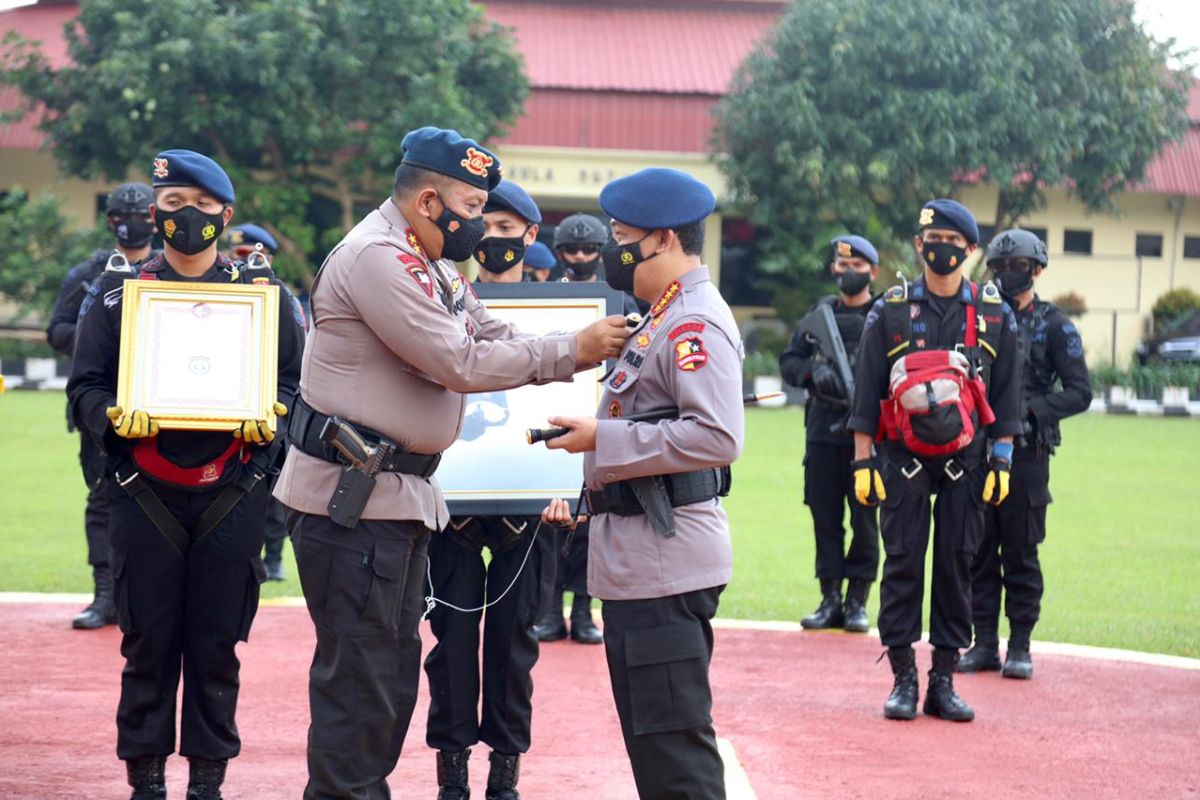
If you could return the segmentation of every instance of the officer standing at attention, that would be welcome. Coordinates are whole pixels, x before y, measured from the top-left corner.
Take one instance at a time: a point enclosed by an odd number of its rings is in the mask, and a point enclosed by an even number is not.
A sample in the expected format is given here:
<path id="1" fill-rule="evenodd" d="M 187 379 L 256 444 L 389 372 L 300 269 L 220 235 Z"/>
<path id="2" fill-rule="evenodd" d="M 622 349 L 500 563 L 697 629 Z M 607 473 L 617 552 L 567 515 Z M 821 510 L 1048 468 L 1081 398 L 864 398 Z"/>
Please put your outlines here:
<path id="1" fill-rule="evenodd" d="M 94 601 L 72 619 L 72 627 L 79 629 L 95 629 L 117 622 L 110 563 L 109 508 L 104 487 L 105 474 L 104 453 L 96 440 L 71 417 L 68 409 L 68 431 L 80 430 L 80 461 L 88 493 L 85 512 L 85 530 L 88 552 L 88 562 L 93 571 Z M 131 265 L 143 261 L 151 255 L 151 243 L 155 228 L 148 208 L 154 203 L 151 187 L 140 183 L 126 183 L 114 188 L 106 200 L 106 224 L 116 237 L 116 249 Z M 49 344 L 59 353 L 69 358 L 73 356 L 80 307 L 90 288 L 104 271 L 113 250 L 98 250 L 88 260 L 75 265 L 65 276 L 54 306 L 46 334 Z"/>
<path id="2" fill-rule="evenodd" d="M 598 418 L 552 418 L 550 422 L 571 431 L 547 442 L 548 447 L 585 453 L 584 475 L 591 518 L 588 588 L 603 601 L 604 641 L 614 699 L 639 795 L 643 798 L 684 797 L 699 800 L 725 797 L 724 774 L 712 724 L 709 667 L 713 645 L 712 622 L 722 590 L 731 577 L 732 555 L 728 521 L 719 497 L 728 493 L 730 466 L 742 450 L 744 427 L 742 392 L 743 346 L 732 314 L 701 262 L 705 218 L 715 209 L 715 195 L 695 178 L 676 170 L 652 168 L 609 183 L 600 194 L 600 206 L 612 217 L 614 240 L 603 248 L 607 282 L 614 288 L 654 303 L 605 380 Z M 543 520 L 565 526 L 574 519 L 566 501 L 556 499 L 543 511 Z M 638 422 L 623 421 L 624 416 L 665 408 L 676 410 L 666 419 Z"/>
<path id="3" fill-rule="evenodd" d="M 781 375 L 790 385 L 807 388 L 806 417 L 806 448 L 804 462 L 804 498 L 812 513 L 816 548 L 816 572 L 823 598 L 818 608 L 800 621 L 805 629 L 843 628 L 849 632 L 869 631 L 866 604 L 871 585 L 876 579 L 879 561 L 877 512 L 858 503 L 854 493 L 850 464 L 854 459 L 852 434 L 843 427 L 851 398 L 833 363 L 833 352 L 822 352 L 817 344 L 798 329 L 779 359 Z M 863 236 L 845 235 L 832 239 L 833 259 L 829 267 L 840 293 L 820 299 L 817 306 L 826 305 L 832 310 L 852 369 L 866 316 L 872 305 L 870 286 L 878 274 L 878 252 Z M 845 548 L 844 513 L 848 504 L 852 536 L 848 553 Z M 842 582 L 849 581 L 843 605 Z"/>
<path id="4" fill-rule="evenodd" d="M 589 527 L 587 521 L 581 521 L 571 533 L 558 531 L 557 556 L 553 565 L 553 592 L 546 598 L 540 618 L 533 631 L 539 640 L 545 642 L 562 640 L 568 638 L 568 628 L 563 616 L 564 596 L 568 590 L 572 593 L 569 636 L 575 641 L 584 644 L 600 644 L 603 637 L 592 616 L 591 599 L 587 590 L 587 568 Z M 564 266 L 562 281 L 567 282 L 596 282 L 606 277 L 600 253 L 601 248 L 609 239 L 608 227 L 600 220 L 590 214 L 578 213 L 564 218 L 555 229 L 554 249 Z M 629 295 L 623 293 L 625 314 L 638 312 L 637 305 Z"/>
<path id="5" fill-rule="evenodd" d="M 959 662 L 958 672 L 992 671 L 1001 669 L 998 647 L 998 622 L 1003 588 L 1010 633 L 1002 674 L 1006 678 L 1031 679 L 1030 636 L 1039 616 L 1044 584 L 1037 549 L 1044 540 L 1047 507 L 1052 498 L 1048 486 L 1050 457 L 1061 440 L 1059 421 L 1089 408 L 1092 392 L 1082 341 L 1076 326 L 1057 307 L 1035 295 L 1034 283 L 1049 263 L 1045 244 L 1033 232 L 1012 230 L 999 234 L 989 245 L 987 262 L 1006 301 L 1015 311 L 1023 360 L 1023 433 L 1016 441 L 1012 464 L 1013 490 L 1005 504 L 987 509 L 984 540 L 972 563 L 972 607 L 975 643 Z"/>
<path id="6" fill-rule="evenodd" d="M 259 251 L 270 265 L 278 250 L 278 242 L 267 230 L 258 225 L 245 223 L 231 227 L 222 238 L 225 255 L 234 260 L 245 261 L 257 250 L 256 245 L 261 245 Z M 284 581 L 285 577 L 282 561 L 283 546 L 287 533 L 283 520 L 283 506 L 272 497 L 268 499 L 266 531 L 263 554 L 263 559 L 267 581 Z"/>
<path id="7" fill-rule="evenodd" d="M 486 800 L 518 800 L 519 756 L 529 750 L 533 685 L 531 671 L 538 658 L 538 640 L 530 629 L 542 601 L 542 564 L 554 556 L 550 529 L 531 539 L 540 522 L 536 516 L 474 516 L 450 519 L 448 528 L 429 542 L 429 558 L 432 595 L 461 609 L 476 609 L 493 602 L 485 611 L 462 612 L 439 604 L 428 615 L 437 643 L 424 661 L 431 695 L 426 735 L 427 745 L 437 751 L 438 800 L 465 800 L 469 797 L 468 762 L 472 746 L 482 741 L 491 748 Z M 481 283 L 520 283 L 527 247 L 535 241 L 542 215 L 531 197 L 517 184 L 503 179 L 489 194 L 483 210 L 484 234 L 473 254 L 481 269 Z M 484 617 L 482 671 L 480 667 L 480 617 Z M 490 561 L 485 564 L 481 551 L 490 550 Z"/>
<path id="8" fill-rule="evenodd" d="M 234 190 L 226 173 L 212 158 L 187 150 L 167 150 L 153 159 L 154 220 L 164 236 L 165 252 L 135 270 L 106 270 L 82 306 L 73 368 L 67 389 L 73 419 L 103 442 L 111 470 L 107 487 L 118 621 L 123 634 L 121 651 L 126 660 L 117 715 L 117 756 L 126 761 L 133 800 L 156 800 L 165 797 L 165 758 L 175 750 L 175 706 L 181 668 L 184 681 L 179 752 L 190 761 L 188 800 L 219 800 L 227 762 L 241 750 L 235 716 L 240 678 L 236 644 L 247 639 L 264 577 L 260 554 L 264 532 L 268 474 L 282 440 L 261 420 L 244 420 L 235 432 L 164 430 L 146 411 L 116 406 L 124 282 L 133 279 L 206 284 L 269 283 L 280 287 L 277 415 L 284 415 L 299 383 L 302 335 L 286 289 L 265 269 L 249 269 L 218 254 L 218 237 L 233 215 Z"/>
<path id="9" fill-rule="evenodd" d="M 971 597 L 970 562 L 984 534 L 984 502 L 999 506 L 1007 498 L 1013 436 L 1020 433 L 1020 361 L 1014 316 L 993 286 L 979 287 L 964 276 L 964 263 L 978 245 L 978 227 L 969 210 L 957 201 L 937 198 L 923 207 L 914 246 L 924 267 L 923 276 L 910 286 L 894 287 L 869 312 L 859 348 L 854 402 L 848 424 L 855 438 L 854 486 L 860 503 L 881 505 L 880 522 L 885 554 L 878 625 L 896 681 L 883 713 L 890 719 L 914 719 L 919 691 L 913 644 L 921 639 L 925 555 L 928 547 L 931 495 L 938 495 L 933 507 L 934 528 L 929 641 L 934 649 L 924 713 L 955 721 L 972 721 L 975 712 L 955 692 L 952 681 L 960 650 L 970 643 Z M 939 378 L 908 386 L 910 375 L 919 380 L 924 367 Z M 872 455 L 872 439 L 882 436 L 879 457 Z M 946 392 L 952 384 L 962 391 Z"/>
<path id="10" fill-rule="evenodd" d="M 449 512 L 434 474 L 442 451 L 460 434 L 466 393 L 501 390 L 529 383 L 564 379 L 617 353 L 628 334 L 621 316 L 604 318 L 574 334 L 530 337 L 488 314 L 451 262 L 468 259 L 483 236 L 483 206 L 501 178 L 495 155 L 453 131 L 427 127 L 406 134 L 392 194 L 349 233 L 328 256 L 312 287 L 311 332 L 306 342 L 301 392 L 289 430 L 291 446 L 274 494 L 289 508 L 285 516 L 317 642 L 309 681 L 308 798 L 387 798 L 387 780 L 400 754 L 416 700 L 421 663 L 420 623 L 430 535 L 446 526 Z M 324 426 L 341 421 L 371 446 L 397 447 L 379 466 L 374 482 L 323 441 Z"/>
<path id="11" fill-rule="evenodd" d="M 523 267 L 525 275 L 525 280 L 535 282 L 546 282 L 549 278 L 551 272 L 557 263 L 553 253 L 550 248 L 541 242 L 535 241 L 527 247 Z"/>

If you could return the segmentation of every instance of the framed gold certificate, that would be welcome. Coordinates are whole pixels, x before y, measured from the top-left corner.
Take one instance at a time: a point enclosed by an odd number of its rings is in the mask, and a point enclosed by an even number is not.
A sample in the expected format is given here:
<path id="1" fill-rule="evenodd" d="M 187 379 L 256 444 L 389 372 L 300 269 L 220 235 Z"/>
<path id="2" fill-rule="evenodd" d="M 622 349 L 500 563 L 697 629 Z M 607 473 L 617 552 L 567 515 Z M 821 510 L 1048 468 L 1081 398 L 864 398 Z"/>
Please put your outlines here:
<path id="1" fill-rule="evenodd" d="M 276 419 L 273 408 L 277 390 L 279 290 L 277 286 L 130 280 L 125 280 L 116 403 L 127 411 L 144 410 L 164 429 L 235 430 L 243 419 L 263 420 L 275 431 Z"/>

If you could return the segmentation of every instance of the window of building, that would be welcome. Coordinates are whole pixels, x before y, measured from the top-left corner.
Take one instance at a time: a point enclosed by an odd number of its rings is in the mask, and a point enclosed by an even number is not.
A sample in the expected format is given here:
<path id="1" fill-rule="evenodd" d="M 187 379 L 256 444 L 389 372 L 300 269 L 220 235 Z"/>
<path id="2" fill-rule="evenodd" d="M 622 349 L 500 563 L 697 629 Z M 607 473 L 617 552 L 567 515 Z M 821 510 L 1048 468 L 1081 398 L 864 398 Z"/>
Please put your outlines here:
<path id="1" fill-rule="evenodd" d="M 1063 253 L 1092 254 L 1093 246 L 1093 232 L 1089 230 L 1077 230 L 1067 229 L 1064 232 L 1063 243 Z"/>
<path id="2" fill-rule="evenodd" d="M 1044 242 L 1048 242 L 1048 229 L 1044 227 L 1029 227 L 1021 226 L 1023 230 L 1025 230 L 1033 234 Z"/>
<path id="3" fill-rule="evenodd" d="M 1200 237 L 1192 236 L 1184 237 L 1183 252 L 1183 257 L 1191 259 L 1200 259 Z"/>
<path id="4" fill-rule="evenodd" d="M 1142 234 L 1140 233 L 1136 235 L 1135 248 L 1135 255 L 1145 257 L 1161 258 L 1163 250 L 1163 236 L 1160 234 Z"/>
<path id="5" fill-rule="evenodd" d="M 106 193 L 95 194 L 95 211 L 97 215 L 105 215 L 107 211 L 107 204 L 108 194 Z"/>

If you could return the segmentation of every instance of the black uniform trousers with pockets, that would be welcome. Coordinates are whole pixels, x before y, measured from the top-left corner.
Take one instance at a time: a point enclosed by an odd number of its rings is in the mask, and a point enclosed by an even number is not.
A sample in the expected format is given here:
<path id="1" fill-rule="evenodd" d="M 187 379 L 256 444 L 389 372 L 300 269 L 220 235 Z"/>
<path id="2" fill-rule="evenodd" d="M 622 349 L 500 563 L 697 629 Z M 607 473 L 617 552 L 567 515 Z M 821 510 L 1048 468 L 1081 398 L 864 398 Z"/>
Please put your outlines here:
<path id="1" fill-rule="evenodd" d="M 863 507 L 855 497 L 850 463 L 853 459 L 853 444 L 833 444 L 809 441 L 804 460 L 804 502 L 809 506 L 813 518 L 816 550 L 816 578 L 830 581 L 854 580 L 874 582 L 878 573 L 879 557 L 879 531 L 875 509 Z M 850 510 L 851 543 L 846 550 L 844 520 L 847 504 Z"/>
<path id="2" fill-rule="evenodd" d="M 966 648 L 971 642 L 971 560 L 983 537 L 984 515 L 982 488 L 986 472 L 984 436 L 979 436 L 971 445 L 952 457 L 951 473 L 963 472 L 956 481 L 946 471 L 948 457 L 917 457 L 896 442 L 885 443 L 881 449 L 886 499 L 881 502 L 880 520 L 885 556 L 880 587 L 880 607 L 878 623 L 882 645 L 889 647 L 911 645 L 921 639 L 925 557 L 930 543 L 931 505 L 933 522 L 933 543 L 929 642 L 936 648 Z"/>
<path id="3" fill-rule="evenodd" d="M 309 674 L 310 728 L 308 738 L 308 783 L 302 796 L 307 800 L 385 800 L 391 796 L 386 780 L 398 761 L 416 702 L 420 671 L 421 642 L 418 627 L 424 609 L 423 596 L 429 530 L 414 521 L 362 520 L 352 530 L 336 525 L 326 516 L 287 510 L 285 516 L 307 605 L 316 630 L 316 646 Z"/>
<path id="4" fill-rule="evenodd" d="M 83 476 L 88 492 L 85 509 L 85 531 L 88 553 L 88 564 L 93 567 L 106 568 L 110 566 L 111 550 L 111 540 L 109 523 L 110 511 L 109 493 L 106 485 L 109 481 L 104 453 L 91 434 L 86 431 L 80 431 L 80 459 Z"/>
<path id="5" fill-rule="evenodd" d="M 724 586 L 658 598 L 633 600 L 606 600 L 603 604 L 604 642 L 615 703 L 639 795 L 644 800 L 725 800 L 724 765 L 718 751 L 711 715 L 712 702 L 709 669 L 713 647 L 712 621 Z"/>
<path id="6" fill-rule="evenodd" d="M 986 508 L 984 539 L 972 563 L 973 618 L 976 625 L 995 626 L 999 616 L 1003 589 L 1005 612 L 1012 627 L 1031 630 L 1038 621 L 1044 586 L 1037 548 L 1045 539 L 1047 506 L 1052 500 L 1049 488 L 1049 455 L 1024 446 L 1015 449 L 1011 473 L 1010 494 L 1001 506 Z"/>
<path id="7" fill-rule="evenodd" d="M 544 526 L 539 530 L 537 517 L 471 517 L 457 531 L 454 524 L 432 540 L 429 549 L 433 596 L 463 609 L 475 609 L 501 598 L 485 610 L 462 612 L 440 604 L 428 615 L 437 643 L 424 661 L 431 695 L 426 740 L 430 748 L 456 752 L 483 742 L 502 755 L 516 755 L 529 751 L 533 687 L 532 670 L 539 656 L 538 638 L 531 631 L 545 594 L 546 560 L 554 558 L 554 527 Z M 481 547 L 490 549 L 490 561 L 485 565 Z M 480 621 L 482 625 L 482 674 L 480 666 Z"/>
<path id="8" fill-rule="evenodd" d="M 229 759 L 239 754 L 240 740 L 235 722 L 240 663 L 235 653 L 236 642 L 246 640 L 258 606 L 260 584 L 266 576 L 259 555 L 263 540 L 267 487 L 260 482 L 210 533 L 194 541 L 184 555 L 169 542 L 132 497 L 111 479 L 105 483 L 109 504 L 116 606 L 122 637 L 121 652 L 125 659 L 117 717 L 117 755 L 122 759 L 171 754 L 175 749 L 175 701 L 182 670 L 183 687 L 179 750 L 181 756 L 211 760 Z M 168 509 L 189 531 L 223 488 L 191 491 L 153 482 L 151 487 Z"/>

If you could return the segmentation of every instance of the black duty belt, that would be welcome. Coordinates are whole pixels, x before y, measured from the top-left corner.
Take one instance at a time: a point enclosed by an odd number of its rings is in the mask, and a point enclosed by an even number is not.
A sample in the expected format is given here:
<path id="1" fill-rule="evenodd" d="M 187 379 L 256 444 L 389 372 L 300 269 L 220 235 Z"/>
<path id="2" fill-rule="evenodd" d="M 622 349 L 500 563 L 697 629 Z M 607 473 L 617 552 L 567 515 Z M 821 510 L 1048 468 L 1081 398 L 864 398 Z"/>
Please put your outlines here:
<path id="1" fill-rule="evenodd" d="M 321 439 L 322 429 L 330 417 L 315 410 L 298 394 L 290 416 L 289 429 L 289 444 L 309 455 L 331 463 L 345 464 L 338 451 Z M 428 478 L 433 476 L 441 460 L 442 453 L 428 455 L 403 452 L 399 447 L 381 466 L 380 472 L 394 472 Z M 369 428 L 354 424 L 354 429 L 369 446 L 376 446 L 387 437 Z"/>
<path id="2" fill-rule="evenodd" d="M 728 495 L 731 485 L 731 468 L 726 466 L 681 473 L 676 473 L 614 482 L 597 491 L 589 490 L 585 492 L 589 514 L 611 513 L 621 516 L 649 514 L 656 530 L 665 537 L 669 538 L 675 534 L 672 515 L 665 513 L 667 509 L 654 509 L 654 497 L 665 497 L 668 510 Z"/>

